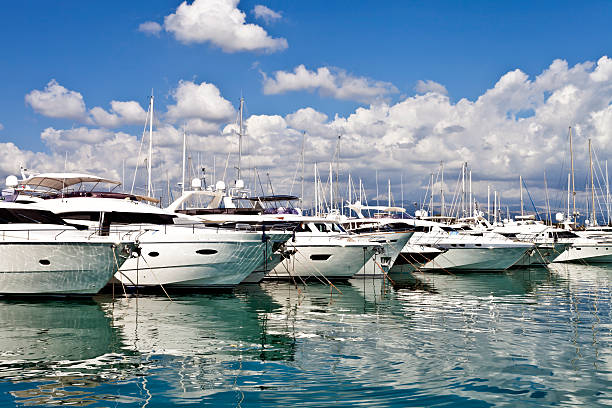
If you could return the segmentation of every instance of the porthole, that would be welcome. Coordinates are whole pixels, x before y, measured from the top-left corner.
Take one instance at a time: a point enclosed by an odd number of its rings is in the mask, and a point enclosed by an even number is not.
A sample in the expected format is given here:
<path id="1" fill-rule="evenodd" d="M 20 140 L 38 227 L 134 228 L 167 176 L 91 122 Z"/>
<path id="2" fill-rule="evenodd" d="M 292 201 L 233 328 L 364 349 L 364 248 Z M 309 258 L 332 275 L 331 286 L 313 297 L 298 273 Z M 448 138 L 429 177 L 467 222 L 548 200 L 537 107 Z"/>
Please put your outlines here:
<path id="1" fill-rule="evenodd" d="M 40 262 L 39 263 L 42 265 L 50 265 L 50 261 L 46 259 L 42 259 L 38 261 Z"/>
<path id="2" fill-rule="evenodd" d="M 151 253 L 150 251 L 148 255 L 151 257 L 155 257 L 159 256 L 159 253 L 155 251 L 152 251 Z"/>
<path id="3" fill-rule="evenodd" d="M 202 250 L 197 250 L 196 253 L 202 255 L 212 255 L 217 253 L 219 251 L 212 249 L 200 249 Z"/>
<path id="4" fill-rule="evenodd" d="M 331 256 L 331 254 L 314 254 L 310 256 L 311 261 L 312 260 L 320 261 L 324 261 L 330 258 Z"/>

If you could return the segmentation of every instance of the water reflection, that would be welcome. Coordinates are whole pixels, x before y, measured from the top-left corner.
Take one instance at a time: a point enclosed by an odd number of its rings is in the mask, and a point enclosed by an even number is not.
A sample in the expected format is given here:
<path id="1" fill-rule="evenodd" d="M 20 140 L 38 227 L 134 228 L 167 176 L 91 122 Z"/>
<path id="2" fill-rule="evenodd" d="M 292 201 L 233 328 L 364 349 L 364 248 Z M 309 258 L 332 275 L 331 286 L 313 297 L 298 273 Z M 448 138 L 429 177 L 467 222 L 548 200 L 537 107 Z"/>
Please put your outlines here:
<path id="1" fill-rule="evenodd" d="M 565 265 L 551 270 L 542 268 L 491 274 L 416 274 L 404 280 L 358 279 L 332 287 L 315 283 L 297 285 L 286 282 L 244 286 L 229 294 L 204 294 L 167 298 L 160 296 L 120 298 L 101 297 L 92 302 L 1 302 L 0 313 L 2 328 L 0 389 L 11 399 L 6 404 L 121 406 L 251 406 L 288 405 L 334 406 L 535 405 L 602 405 L 612 403 L 612 326 L 610 285 L 612 268 Z"/>

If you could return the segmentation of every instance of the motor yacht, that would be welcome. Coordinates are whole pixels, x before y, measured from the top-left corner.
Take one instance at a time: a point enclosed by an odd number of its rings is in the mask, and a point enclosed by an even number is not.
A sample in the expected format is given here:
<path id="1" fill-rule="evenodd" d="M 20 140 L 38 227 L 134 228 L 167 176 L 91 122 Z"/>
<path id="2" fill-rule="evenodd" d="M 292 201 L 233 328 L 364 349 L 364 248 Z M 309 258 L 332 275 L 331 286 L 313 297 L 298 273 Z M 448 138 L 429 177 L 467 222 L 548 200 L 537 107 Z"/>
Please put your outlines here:
<path id="1" fill-rule="evenodd" d="M 58 215 L 68 222 L 83 225 L 107 235 L 110 231 L 123 232 L 126 237 L 139 236 L 142 257 L 127 260 L 115 276 L 115 280 L 126 286 L 154 286 L 161 285 L 178 288 L 226 288 L 236 286 L 255 269 L 272 249 L 273 243 L 266 232 L 256 231 L 238 224 L 226 225 L 206 225 L 199 218 L 176 213 L 151 205 L 156 200 L 146 197 L 115 191 L 120 182 L 85 174 L 63 173 L 47 173 L 31 176 L 21 182 L 24 187 L 22 200 L 35 200 L 37 205 Z M 96 190 L 97 185 L 111 185 L 109 191 Z M 85 183 L 94 184 L 93 188 L 86 187 Z M 290 238 L 291 234 L 284 234 L 285 240 Z"/>
<path id="2" fill-rule="evenodd" d="M 9 295 L 93 295 L 100 291 L 132 254 L 137 245 L 132 238 L 115 235 L 104 236 L 69 224 L 50 211 L 28 204 L 0 201 L 0 294 Z"/>

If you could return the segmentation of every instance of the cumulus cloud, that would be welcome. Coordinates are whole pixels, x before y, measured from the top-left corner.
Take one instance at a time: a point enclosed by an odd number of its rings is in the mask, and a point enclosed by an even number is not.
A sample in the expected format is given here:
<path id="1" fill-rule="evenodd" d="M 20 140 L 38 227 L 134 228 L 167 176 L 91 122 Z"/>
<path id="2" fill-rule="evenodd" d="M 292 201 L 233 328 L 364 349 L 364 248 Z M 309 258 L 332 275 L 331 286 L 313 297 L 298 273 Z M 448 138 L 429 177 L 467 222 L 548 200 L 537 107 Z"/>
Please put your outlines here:
<path id="1" fill-rule="evenodd" d="M 0 131 L 4 129 L 4 126 L 1 122 L 0 125 Z"/>
<path id="2" fill-rule="evenodd" d="M 174 35 L 177 40 L 185 44 L 200 43 L 209 43 L 220 48 L 224 51 L 229 53 L 245 51 L 260 51 L 269 52 L 282 51 L 288 47 L 287 40 L 283 38 L 273 38 L 259 25 L 246 23 L 246 14 L 236 7 L 240 0 L 196 0 L 190 4 L 185 1 L 179 5 L 175 12 L 164 18 L 164 29 Z"/>
<path id="3" fill-rule="evenodd" d="M 303 65 L 298 65 L 292 72 L 282 71 L 276 71 L 270 77 L 263 73 L 263 94 L 280 94 L 292 91 L 306 91 L 313 92 L 318 90 L 320 95 L 345 100 L 351 100 L 368 103 L 381 100 L 390 94 L 398 92 L 397 88 L 388 82 L 377 81 L 364 77 L 358 77 L 351 75 L 344 70 L 330 67 L 320 67 L 315 71 L 309 70 Z"/>
<path id="4" fill-rule="evenodd" d="M 403 173 L 405 197 L 415 200 L 422 198 L 431 174 L 444 161 L 447 201 L 451 201 L 461 163 L 467 161 L 473 169 L 474 191 L 480 202 L 486 202 L 487 185 L 503 194 L 505 204 L 518 197 L 518 174 L 523 175 L 535 203 L 543 203 L 543 171 L 547 171 L 549 192 L 553 206 L 562 206 L 568 171 L 568 126 L 573 125 L 576 180 L 586 180 L 588 168 L 587 138 L 592 138 L 597 157 L 603 159 L 612 153 L 612 77 L 607 74 L 609 59 L 605 56 L 594 63 L 586 62 L 572 66 L 561 60 L 555 60 L 539 75 L 531 77 L 520 70 L 512 70 L 503 75 L 475 100 L 462 99 L 456 102 L 440 92 L 426 92 L 406 97 L 396 103 L 380 103 L 358 108 L 349 115 L 331 117 L 309 106 L 286 115 L 253 115 L 245 119 L 246 133 L 242 165 L 246 180 L 253 180 L 252 168 L 257 167 L 261 180 L 269 173 L 276 193 L 289 191 L 301 153 L 304 130 L 307 183 L 307 206 L 312 195 L 312 172 L 314 162 L 318 163 L 323 174 L 336 149 L 340 135 L 341 179 L 345 181 L 348 173 L 362 179 L 371 200 L 375 191 L 375 175 L 378 170 L 380 184 L 391 178 L 394 198 L 399 199 L 399 180 Z M 182 136 L 179 119 L 188 121 L 188 144 L 194 167 L 206 167 L 209 183 L 226 173 L 226 183 L 235 177 L 238 143 L 234 124 L 225 126 L 221 133 L 217 127 L 234 120 L 235 109 L 212 84 L 183 82 L 178 85 L 164 122 L 156 128 L 154 161 L 157 186 L 165 186 L 169 177 L 174 183 L 179 179 Z M 137 163 L 142 167 L 144 158 L 137 160 L 140 141 L 137 137 L 104 129 L 45 129 L 41 136 L 50 150 L 48 154 L 25 151 L 10 143 L 0 144 L 0 170 L 15 173 L 21 163 L 27 167 L 48 170 L 63 169 L 66 151 L 74 170 L 95 170 L 103 175 L 116 177 L 125 161 L 126 173 L 131 175 Z M 218 102 L 214 106 L 198 100 L 204 94 L 206 100 Z M 268 189 L 265 182 L 257 190 Z M 140 176 L 136 184 L 143 185 Z"/>
<path id="5" fill-rule="evenodd" d="M 430 80 L 418 80 L 416 84 L 415 89 L 417 93 L 424 93 L 433 92 L 445 95 L 448 93 L 446 88 L 442 85 L 434 81 Z"/>
<path id="6" fill-rule="evenodd" d="M 94 122 L 100 126 L 107 128 L 113 128 L 128 124 L 141 124 L 145 122 L 146 113 L 139 103 L 134 101 L 111 101 L 111 110 L 107 111 L 100 107 L 96 107 L 90 110 L 90 113 Z"/>
<path id="7" fill-rule="evenodd" d="M 209 122 L 215 122 L 226 121 L 230 119 L 235 115 L 235 111 L 231 103 L 221 96 L 219 89 L 213 84 L 203 82 L 199 84 L 189 81 L 180 81 L 176 89 L 173 91 L 172 96 L 176 104 L 168 106 L 166 116 L 171 122 L 175 122 L 180 119 L 199 119 Z"/>
<path id="8" fill-rule="evenodd" d="M 281 14 L 263 5 L 256 5 L 253 9 L 253 13 L 255 17 L 264 20 L 268 24 L 274 21 L 282 18 Z"/>
<path id="9" fill-rule="evenodd" d="M 146 21 L 148 22 L 141 23 L 138 28 L 138 31 L 142 32 L 149 35 L 158 36 L 162 29 L 162 27 L 159 23 L 151 21 Z"/>
<path id="10" fill-rule="evenodd" d="M 71 91 L 62 86 L 53 78 L 46 86 L 44 90 L 33 90 L 25 96 L 26 103 L 32 107 L 37 112 L 47 117 L 72 119 L 77 120 L 86 120 L 86 107 L 82 96 L 79 92 Z"/>

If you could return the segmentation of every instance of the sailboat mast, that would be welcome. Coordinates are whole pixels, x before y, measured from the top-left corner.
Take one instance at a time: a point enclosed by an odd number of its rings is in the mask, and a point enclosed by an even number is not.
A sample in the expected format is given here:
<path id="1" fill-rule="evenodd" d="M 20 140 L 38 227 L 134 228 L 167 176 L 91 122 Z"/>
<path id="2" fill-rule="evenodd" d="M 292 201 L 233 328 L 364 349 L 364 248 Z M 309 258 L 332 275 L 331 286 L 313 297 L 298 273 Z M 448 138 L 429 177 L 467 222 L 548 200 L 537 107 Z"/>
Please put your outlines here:
<path id="1" fill-rule="evenodd" d="M 434 215 L 433 207 L 434 199 L 434 175 L 432 172 L 431 177 L 431 189 L 430 202 L 429 207 L 430 215 Z"/>
<path id="2" fill-rule="evenodd" d="M 591 198 L 592 216 L 591 221 L 592 225 L 597 225 L 596 219 L 595 204 L 595 198 L 594 183 L 593 170 L 592 151 L 591 144 L 591 140 L 589 137 L 588 141 L 589 153 L 590 163 L 590 167 L 591 189 Z"/>
<path id="3" fill-rule="evenodd" d="M 237 172 L 237 179 L 241 180 L 241 164 L 242 148 L 243 126 L 243 114 L 244 98 L 242 97 L 240 98 L 239 115 L 239 150 Z"/>
<path id="4" fill-rule="evenodd" d="M 572 174 L 568 173 L 568 184 L 567 195 L 567 213 L 568 221 L 570 218 L 570 206 L 571 182 L 571 175 Z"/>
<path id="5" fill-rule="evenodd" d="M 333 194 L 333 167 L 332 163 L 330 163 L 329 170 L 330 190 L 330 205 L 329 203 L 330 212 L 334 209 Z"/>
<path id="6" fill-rule="evenodd" d="M 147 196 L 151 197 L 153 193 L 152 182 L 152 158 L 153 136 L 152 130 L 153 122 L 153 118 L 154 116 L 153 111 L 154 101 L 153 90 L 150 99 L 150 110 L 149 133 L 149 143 L 148 164 L 147 162 L 148 168 Z"/>
<path id="7" fill-rule="evenodd" d="M 571 129 L 571 125 L 569 128 L 570 156 L 571 166 L 571 183 L 573 207 L 572 208 L 573 212 L 572 213 L 572 218 L 575 225 L 576 222 L 576 209 L 575 194 L 576 196 L 575 189 L 574 164 L 573 155 L 572 134 Z"/>
<path id="8" fill-rule="evenodd" d="M 522 179 L 522 175 L 519 175 L 519 180 L 520 196 L 521 214 L 521 216 L 524 216 L 524 209 L 523 194 L 522 185 L 523 187 Z"/>
<path id="9" fill-rule="evenodd" d="M 302 158 L 301 156 L 302 162 L 302 174 L 301 187 L 300 206 L 303 210 L 304 206 L 303 207 L 304 190 L 305 169 L 305 137 L 306 133 L 304 130 L 303 134 L 302 153 Z"/>
<path id="10" fill-rule="evenodd" d="M 545 195 L 546 199 L 547 219 L 547 225 L 552 225 L 552 220 L 550 208 L 550 204 L 547 186 L 547 180 L 546 173 L 544 170 L 544 177 Z"/>
<path id="11" fill-rule="evenodd" d="M 391 188 L 390 179 L 388 179 L 388 207 L 391 207 Z M 433 175 L 432 176 L 433 178 Z"/>
<path id="12" fill-rule="evenodd" d="M 187 125 L 184 125 L 183 130 L 183 141 L 182 162 L 182 181 L 181 194 L 184 194 L 185 188 L 185 177 L 186 157 L 186 131 L 185 126 Z"/>
<path id="13" fill-rule="evenodd" d="M 318 193 L 317 174 L 317 163 L 314 163 L 314 203 L 315 215 L 318 215 Z"/>
<path id="14" fill-rule="evenodd" d="M 487 220 L 490 224 L 491 221 L 490 216 L 490 185 L 488 185 L 487 188 Z"/>
<path id="15" fill-rule="evenodd" d="M 441 162 L 441 184 L 440 188 L 441 198 L 441 214 L 439 215 L 444 216 L 445 214 L 445 210 L 444 191 L 444 164 L 445 163 Z"/>
<path id="16" fill-rule="evenodd" d="M 609 227 L 610 223 L 610 194 L 609 189 L 608 168 L 608 163 L 607 159 L 605 163 L 606 179 L 606 199 L 607 219 L 607 224 Z"/>

